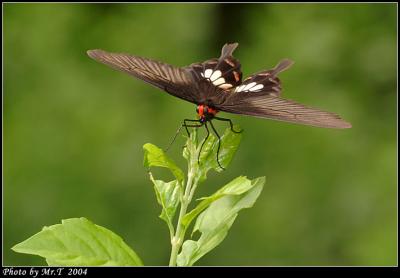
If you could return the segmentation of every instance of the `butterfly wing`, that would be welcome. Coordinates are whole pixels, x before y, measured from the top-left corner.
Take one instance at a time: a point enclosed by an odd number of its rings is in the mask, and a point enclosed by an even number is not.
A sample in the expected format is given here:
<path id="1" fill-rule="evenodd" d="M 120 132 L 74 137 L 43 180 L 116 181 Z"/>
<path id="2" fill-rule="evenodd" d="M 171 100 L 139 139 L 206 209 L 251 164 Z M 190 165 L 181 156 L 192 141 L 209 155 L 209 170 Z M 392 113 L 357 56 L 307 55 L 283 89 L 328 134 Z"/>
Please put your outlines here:
<path id="1" fill-rule="evenodd" d="M 244 80 L 242 84 L 232 89 L 230 94 L 226 94 L 226 97 L 213 98 L 215 108 L 222 111 L 238 114 L 242 114 L 257 117 L 277 120 L 294 123 L 319 127 L 330 128 L 350 128 L 351 125 L 343 120 L 336 114 L 309 107 L 291 100 L 285 99 L 279 97 L 281 92 L 281 83 L 277 75 L 288 68 L 294 63 L 290 60 L 284 59 L 274 68 L 269 70 L 265 70 L 250 76 Z"/>
<path id="2" fill-rule="evenodd" d="M 264 93 L 244 92 L 239 93 L 232 93 L 221 103 L 215 105 L 218 110 L 238 114 L 242 114 L 262 118 L 278 120 L 293 123 L 326 128 L 350 128 L 351 124 L 343 120 L 336 114 L 324 111 L 297 103 L 291 100 L 273 96 Z"/>
<path id="3" fill-rule="evenodd" d="M 175 96 L 196 104 L 205 104 L 219 95 L 218 91 L 228 90 L 235 87 L 241 83 L 242 75 L 239 61 L 232 56 L 233 52 L 238 45 L 236 42 L 232 44 L 225 44 L 222 49 L 221 56 L 201 63 L 195 63 L 186 67 L 180 68 L 146 58 L 119 53 L 112 53 L 101 50 L 88 50 L 88 55 L 95 60 L 116 69 L 127 73 L 159 88 Z"/>
<path id="4" fill-rule="evenodd" d="M 225 44 L 222 49 L 221 56 L 217 59 L 218 58 L 211 59 L 201 63 L 194 63 L 190 65 L 187 69 L 192 73 L 194 80 L 199 81 L 206 81 L 212 84 L 213 86 L 223 90 L 227 90 L 236 86 L 240 84 L 242 79 L 241 65 L 239 61 L 232 56 L 233 51 L 238 47 L 238 43 L 231 44 Z"/>
<path id="5" fill-rule="evenodd" d="M 176 67 L 163 63 L 149 59 L 120 53 L 112 53 L 101 50 L 89 50 L 87 53 L 90 57 L 97 61 L 107 65 L 117 70 L 125 72 L 167 92 L 172 95 L 193 103 L 198 103 L 199 96 L 198 91 L 194 85 L 192 76 L 187 69 Z"/>
<path id="6" fill-rule="evenodd" d="M 265 70 L 252 75 L 246 78 L 241 84 L 241 85 L 236 87 L 233 91 L 234 93 L 247 92 L 258 92 L 267 94 L 273 96 L 279 96 L 281 91 L 281 84 L 280 80 L 277 76 L 279 73 L 289 68 L 294 62 L 288 59 L 285 59 L 278 63 L 278 65 L 274 68 L 269 70 Z"/>
<path id="7" fill-rule="evenodd" d="M 199 104 L 212 104 L 212 100 L 215 98 L 219 98 L 221 92 L 228 92 L 233 88 L 241 84 L 242 79 L 241 64 L 232 54 L 237 47 L 239 43 L 234 43 L 230 44 L 225 44 L 222 49 L 220 57 L 212 59 L 199 63 L 194 63 L 185 68 L 192 76 L 193 80 L 197 87 L 198 92 L 201 97 L 199 100 Z"/>

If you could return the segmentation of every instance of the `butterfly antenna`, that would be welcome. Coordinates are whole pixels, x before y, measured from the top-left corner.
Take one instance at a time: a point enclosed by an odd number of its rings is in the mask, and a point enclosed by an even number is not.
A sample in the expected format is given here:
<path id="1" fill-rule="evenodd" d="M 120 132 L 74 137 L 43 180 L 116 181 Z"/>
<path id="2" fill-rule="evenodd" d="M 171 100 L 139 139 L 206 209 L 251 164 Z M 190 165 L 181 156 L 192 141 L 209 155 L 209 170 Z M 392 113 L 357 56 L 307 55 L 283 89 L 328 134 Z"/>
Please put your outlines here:
<path id="1" fill-rule="evenodd" d="M 165 152 L 167 152 L 175 141 L 182 128 L 185 127 L 186 131 L 188 135 L 189 137 L 190 135 L 188 128 L 189 127 L 193 127 L 197 128 L 202 126 L 203 125 L 202 123 L 198 125 L 192 124 L 188 124 L 185 122 L 199 122 L 199 120 L 185 119 L 184 119 L 182 124 L 181 125 L 178 129 L 169 145 L 168 146 L 165 150 Z"/>
<path id="2" fill-rule="evenodd" d="M 173 137 L 173 138 L 166 149 L 165 148 L 165 152 L 169 152 L 168 151 L 172 145 L 175 141 L 177 136 L 180 132 L 182 128 L 184 125 L 182 124 L 178 129 Z"/>

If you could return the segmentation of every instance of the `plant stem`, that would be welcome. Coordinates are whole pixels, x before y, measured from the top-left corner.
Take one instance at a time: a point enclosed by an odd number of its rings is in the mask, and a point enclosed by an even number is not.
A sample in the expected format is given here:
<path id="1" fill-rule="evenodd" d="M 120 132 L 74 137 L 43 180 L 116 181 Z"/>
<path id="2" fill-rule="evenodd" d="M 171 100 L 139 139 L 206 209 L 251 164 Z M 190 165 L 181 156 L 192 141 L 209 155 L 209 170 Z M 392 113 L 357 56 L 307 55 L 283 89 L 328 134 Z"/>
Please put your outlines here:
<path id="1" fill-rule="evenodd" d="M 179 216 L 175 236 L 172 238 L 171 243 L 172 247 L 170 259 L 169 266 L 176 266 L 177 255 L 182 244 L 184 239 L 184 233 L 182 233 L 182 229 L 183 227 L 182 222 L 181 224 L 183 218 L 186 213 L 189 202 L 188 194 L 189 190 L 186 190 L 191 187 L 192 180 L 193 179 L 189 177 L 186 188 L 185 193 L 182 199 L 181 204 Z"/>
<path id="2" fill-rule="evenodd" d="M 195 144 L 191 144 L 191 149 L 187 151 L 189 151 L 190 157 L 188 165 L 188 178 L 184 194 L 181 200 L 180 212 L 179 214 L 175 236 L 172 237 L 171 243 L 172 247 L 171 252 L 169 266 L 176 266 L 176 264 L 178 253 L 183 243 L 185 234 L 185 228 L 182 223 L 183 218 L 185 215 L 188 207 L 191 201 L 194 194 L 194 190 L 197 186 L 198 179 L 195 178 L 196 173 L 195 172 L 197 160 L 197 152 Z"/>

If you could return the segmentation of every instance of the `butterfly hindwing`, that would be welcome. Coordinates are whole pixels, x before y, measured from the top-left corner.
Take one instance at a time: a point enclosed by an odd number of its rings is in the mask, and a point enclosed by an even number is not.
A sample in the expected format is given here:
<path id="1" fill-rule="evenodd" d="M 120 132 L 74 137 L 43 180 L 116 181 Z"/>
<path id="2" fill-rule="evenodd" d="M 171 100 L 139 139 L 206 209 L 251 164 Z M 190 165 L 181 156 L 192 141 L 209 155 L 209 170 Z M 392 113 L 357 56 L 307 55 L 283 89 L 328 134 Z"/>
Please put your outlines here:
<path id="1" fill-rule="evenodd" d="M 281 84 L 280 80 L 277 76 L 277 74 L 290 67 L 294 63 L 290 60 L 286 59 L 280 62 L 275 68 L 269 70 L 265 70 L 252 75 L 248 77 L 238 86 L 234 90 L 235 93 L 246 92 L 261 92 L 273 96 L 279 96 L 281 91 Z"/>
<path id="2" fill-rule="evenodd" d="M 225 44 L 221 51 L 221 55 L 218 59 L 214 58 L 201 63 L 195 63 L 186 68 L 193 73 L 194 78 L 197 82 L 201 82 L 206 81 L 208 82 L 218 89 L 223 89 L 221 90 L 227 91 L 237 86 L 241 83 L 242 78 L 241 65 L 239 61 L 232 56 L 233 52 L 238 45 L 237 42 L 233 44 Z"/>

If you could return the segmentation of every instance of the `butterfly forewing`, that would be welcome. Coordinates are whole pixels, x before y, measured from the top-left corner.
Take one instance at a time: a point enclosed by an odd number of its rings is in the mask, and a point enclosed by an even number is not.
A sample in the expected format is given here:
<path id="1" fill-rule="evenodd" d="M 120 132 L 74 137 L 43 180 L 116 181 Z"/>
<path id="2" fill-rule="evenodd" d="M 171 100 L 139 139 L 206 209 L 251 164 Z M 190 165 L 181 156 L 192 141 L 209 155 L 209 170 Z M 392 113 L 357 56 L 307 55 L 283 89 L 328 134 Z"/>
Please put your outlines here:
<path id="1" fill-rule="evenodd" d="M 343 120 L 336 114 L 324 111 L 297 103 L 293 101 L 277 97 L 266 95 L 262 93 L 246 92 L 230 95 L 221 103 L 216 105 L 216 108 L 223 111 L 237 114 L 241 114 L 253 116 L 261 118 L 271 119 L 294 123 L 327 128 L 350 128 L 351 125 Z"/>
<path id="2" fill-rule="evenodd" d="M 175 96 L 191 102 L 196 103 L 199 97 L 196 92 L 192 77 L 188 71 L 182 68 L 175 67 L 167 64 L 144 58 L 120 53 L 112 53 L 101 50 L 89 50 L 88 55 L 92 58 L 113 68 L 127 73 L 131 75 L 155 86 Z"/>

